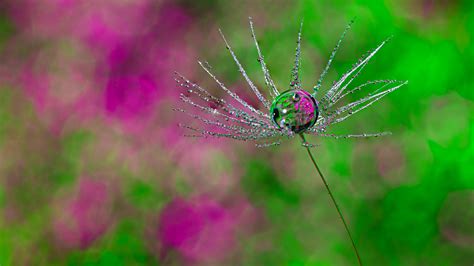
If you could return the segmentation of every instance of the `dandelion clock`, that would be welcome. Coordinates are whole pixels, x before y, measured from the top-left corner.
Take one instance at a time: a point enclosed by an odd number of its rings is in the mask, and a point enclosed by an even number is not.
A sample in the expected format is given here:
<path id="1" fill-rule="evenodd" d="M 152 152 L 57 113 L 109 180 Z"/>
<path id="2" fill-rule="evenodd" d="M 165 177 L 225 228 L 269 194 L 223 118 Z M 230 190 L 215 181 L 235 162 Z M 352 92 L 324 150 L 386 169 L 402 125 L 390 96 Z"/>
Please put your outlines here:
<path id="1" fill-rule="evenodd" d="M 352 23 L 346 27 L 332 52 L 327 63 L 315 85 L 311 88 L 303 88 L 300 79 L 300 62 L 301 52 L 302 22 L 298 34 L 294 64 L 291 70 L 291 79 L 287 88 L 280 88 L 275 85 L 265 62 L 256 37 L 252 20 L 250 18 L 250 29 L 258 55 L 258 61 L 262 69 L 265 86 L 270 97 L 266 97 L 257 86 L 249 77 L 223 34 L 219 31 L 227 48 L 239 71 L 258 101 L 261 108 L 257 108 L 231 90 L 213 74 L 211 66 L 203 61 L 198 63 L 215 83 L 229 97 L 225 99 L 213 95 L 208 90 L 177 73 L 175 78 L 179 85 L 186 90 L 179 97 L 190 108 L 186 109 L 176 108 L 174 110 L 190 116 L 202 124 L 201 128 L 193 125 L 179 124 L 190 132 L 187 136 L 209 138 L 226 138 L 238 141 L 252 141 L 259 147 L 268 147 L 280 145 L 284 139 L 299 137 L 313 164 L 320 176 L 329 194 L 349 237 L 358 260 L 359 265 L 363 265 L 360 256 L 343 215 L 311 151 L 317 144 L 307 142 L 306 135 L 329 138 L 364 138 L 384 136 L 390 132 L 366 133 L 351 133 L 340 135 L 330 133 L 331 126 L 343 122 L 348 118 L 372 105 L 388 94 L 407 84 L 407 81 L 387 80 L 371 80 L 360 85 L 352 86 L 353 82 L 378 51 L 387 43 L 388 39 L 383 41 L 377 46 L 363 56 L 346 72 L 328 88 L 322 89 L 322 83 L 341 44 Z M 344 103 L 348 95 L 359 91 L 366 91 L 366 96 L 348 103 Z"/>

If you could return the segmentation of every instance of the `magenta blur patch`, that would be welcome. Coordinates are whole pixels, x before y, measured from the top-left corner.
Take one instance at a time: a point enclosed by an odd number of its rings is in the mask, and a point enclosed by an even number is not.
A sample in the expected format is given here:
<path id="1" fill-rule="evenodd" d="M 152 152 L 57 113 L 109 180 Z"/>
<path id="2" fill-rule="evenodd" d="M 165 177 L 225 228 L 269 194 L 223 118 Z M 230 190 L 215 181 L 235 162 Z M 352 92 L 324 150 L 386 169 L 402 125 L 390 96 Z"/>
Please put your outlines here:
<path id="1" fill-rule="evenodd" d="M 232 212 L 217 202 L 205 197 L 201 197 L 193 200 L 176 199 L 169 203 L 163 210 L 160 216 L 158 232 L 158 237 L 162 244 L 165 250 L 174 249 L 188 261 L 213 261 L 225 258 L 231 251 L 235 244 L 235 234 L 236 224 L 233 218 Z"/>
<path id="2" fill-rule="evenodd" d="M 65 200 L 58 209 L 54 218 L 53 225 L 53 231 L 55 239 L 61 248 L 75 248 L 86 249 L 105 233 L 111 223 L 111 216 L 110 212 L 111 204 L 110 189 L 106 183 L 88 178 L 84 178 L 79 182 L 76 193 L 70 198 Z"/>

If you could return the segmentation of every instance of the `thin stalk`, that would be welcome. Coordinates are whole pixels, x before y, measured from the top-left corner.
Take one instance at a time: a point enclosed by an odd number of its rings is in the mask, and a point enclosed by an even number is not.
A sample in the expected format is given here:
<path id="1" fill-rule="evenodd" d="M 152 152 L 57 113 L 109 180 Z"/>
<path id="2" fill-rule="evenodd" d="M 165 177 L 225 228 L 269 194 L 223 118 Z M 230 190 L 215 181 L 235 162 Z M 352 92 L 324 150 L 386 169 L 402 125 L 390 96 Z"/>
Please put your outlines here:
<path id="1" fill-rule="evenodd" d="M 334 205 L 336 209 L 348 235 L 351 241 L 353 248 L 358 260 L 359 265 L 362 265 L 361 259 L 355 244 L 343 215 L 331 191 L 328 184 L 314 158 L 311 151 L 310 147 L 306 146 L 307 151 L 310 158 L 314 166 L 319 174 Z M 303 143 L 307 143 L 304 135 L 300 133 L 301 140 L 302 138 Z"/>

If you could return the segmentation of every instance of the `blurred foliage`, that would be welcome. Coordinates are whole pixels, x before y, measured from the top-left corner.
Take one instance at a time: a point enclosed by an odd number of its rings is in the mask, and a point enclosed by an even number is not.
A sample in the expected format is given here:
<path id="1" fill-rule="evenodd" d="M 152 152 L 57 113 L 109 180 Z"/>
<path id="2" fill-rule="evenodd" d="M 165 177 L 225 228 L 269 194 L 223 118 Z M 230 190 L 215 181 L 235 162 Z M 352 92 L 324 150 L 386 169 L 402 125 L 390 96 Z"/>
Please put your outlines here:
<path id="1" fill-rule="evenodd" d="M 339 51 L 323 84 L 325 89 L 367 51 L 388 37 L 394 37 L 372 60 L 357 80 L 384 79 L 408 80 L 409 84 L 333 129 L 337 133 L 354 133 L 389 130 L 395 133 L 390 137 L 373 140 L 337 140 L 311 138 L 322 145 L 315 150 L 316 157 L 349 223 L 365 265 L 471 265 L 474 261 L 474 233 L 472 226 L 474 203 L 474 10 L 472 1 L 396 0 L 378 1 L 374 0 L 298 1 L 195 1 L 180 0 L 172 3 L 187 11 L 192 22 L 185 33 L 172 37 L 188 46 L 194 59 L 206 56 L 222 80 L 244 94 L 245 84 L 224 46 L 217 38 L 217 25 L 221 27 L 252 80 L 263 88 L 264 82 L 246 20 L 249 15 L 254 18 L 258 38 L 268 66 L 279 88 L 283 90 L 288 86 L 299 21 L 304 18 L 302 73 L 304 88 L 312 88 L 345 26 L 354 17 L 355 22 Z M 203 144 L 187 139 L 169 149 L 165 129 L 154 129 L 141 135 L 132 129 L 130 133 L 107 120 L 80 123 L 76 117 L 59 132 L 48 129 L 51 114 L 36 106 L 29 97 L 35 92 L 20 92 L 20 85 L 14 87 L 4 69 L 16 71 L 22 56 L 5 52 L 8 47 L 22 44 L 30 32 L 16 24 L 18 9 L 6 9 L 0 13 L 0 58 L 10 63 L 0 67 L 0 75 L 5 83 L 0 85 L 0 265 L 181 265 L 174 253 L 165 257 L 156 232 L 160 211 L 167 202 L 180 195 L 206 194 L 228 204 L 237 198 L 246 198 L 258 214 L 251 225 L 242 226 L 235 252 L 226 260 L 215 265 L 355 265 L 355 259 L 348 239 L 324 188 L 305 153 L 295 141 L 274 149 L 249 151 L 237 142 L 224 147 L 212 144 L 208 148 L 226 151 L 206 153 L 206 146 L 190 147 Z M 102 177 L 110 188 L 110 225 L 89 247 L 67 247 L 54 236 L 54 220 L 66 213 L 61 207 L 67 197 L 74 198 L 75 188 L 83 176 Z M 176 101 L 172 97 L 159 104 L 153 125 L 170 119 L 169 101 Z M 196 71 L 199 82 L 210 84 L 202 72 Z M 96 68 L 91 76 L 101 76 L 103 69 Z M 37 37 L 47 44 L 49 35 Z M 96 114 L 93 118 L 102 119 L 105 114 Z M 220 160 L 225 155 L 232 159 Z"/>

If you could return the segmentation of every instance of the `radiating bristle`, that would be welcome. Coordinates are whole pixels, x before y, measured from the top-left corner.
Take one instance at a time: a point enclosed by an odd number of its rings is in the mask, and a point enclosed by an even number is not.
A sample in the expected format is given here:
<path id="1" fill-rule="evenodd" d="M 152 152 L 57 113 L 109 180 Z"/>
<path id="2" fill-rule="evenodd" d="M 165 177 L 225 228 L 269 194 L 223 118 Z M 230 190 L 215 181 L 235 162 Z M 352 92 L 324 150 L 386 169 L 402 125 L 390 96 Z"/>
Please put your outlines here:
<path id="1" fill-rule="evenodd" d="M 371 133 L 353 134 L 342 135 L 330 134 L 319 134 L 321 133 L 313 134 L 321 137 L 325 137 L 337 139 L 345 138 L 343 139 L 352 138 L 363 138 L 378 137 L 391 135 L 391 132 L 380 132 L 378 133 Z"/>
<path id="2" fill-rule="evenodd" d="M 237 132 L 228 133 L 224 133 L 212 131 L 187 125 L 180 123 L 179 126 L 186 129 L 192 130 L 192 131 L 200 133 L 201 135 L 218 138 L 228 138 L 238 140 L 246 141 L 251 140 L 256 141 L 258 140 L 271 138 L 281 136 L 281 132 L 275 131 L 264 131 L 260 132 L 257 134 L 241 134 Z"/>
<path id="3" fill-rule="evenodd" d="M 354 21 L 355 20 L 351 20 L 349 24 L 348 24 L 343 32 L 340 37 L 335 47 L 332 52 L 328 61 L 316 84 L 313 89 L 314 91 L 314 97 L 317 94 L 322 84 L 322 82 L 325 76 L 328 72 L 334 58 L 341 44 L 344 39 L 346 34 L 351 27 Z"/>
<path id="4" fill-rule="evenodd" d="M 334 120 L 333 124 L 338 123 L 343 121 L 354 114 L 366 108 L 379 100 L 388 94 L 394 91 L 407 83 L 407 81 L 390 88 L 374 94 L 373 94 L 339 108 L 335 112 L 335 117 L 343 113 L 347 112 L 347 114 Z M 359 106 L 364 103 L 366 103 L 365 105 Z"/>
<path id="5" fill-rule="evenodd" d="M 270 104 L 265 98 L 254 84 L 250 79 L 239 61 L 236 56 L 221 30 L 219 28 L 219 32 L 225 43 L 227 48 L 239 69 L 239 71 L 243 76 L 254 93 L 267 110 L 271 109 L 270 108 Z"/>
<path id="6" fill-rule="evenodd" d="M 242 99 L 235 93 L 230 90 L 219 80 L 217 78 L 209 69 L 209 68 L 199 61 L 200 66 L 202 67 L 219 86 L 219 87 L 227 93 L 234 99 L 238 102 L 243 106 L 259 116 L 263 118 L 269 118 L 268 114 L 265 114 L 258 110 L 253 107 L 245 101 Z"/>
<path id="7" fill-rule="evenodd" d="M 217 120 L 211 120 L 198 115 L 192 114 L 183 109 L 177 108 L 172 109 L 176 111 L 183 113 L 205 124 L 219 128 L 228 132 L 240 135 L 249 135 L 265 133 L 270 135 L 268 136 L 272 136 L 271 132 L 273 132 L 274 131 L 267 130 L 263 130 L 259 128 L 247 128 L 240 126 L 239 126 L 232 124 L 227 124 L 221 121 Z"/>
<path id="8" fill-rule="evenodd" d="M 192 127 L 194 126 L 191 126 L 183 124 L 179 124 L 180 127 L 194 131 L 199 133 L 205 136 L 215 137 L 220 138 L 220 137 L 229 138 L 233 139 L 246 141 L 251 139 L 255 140 L 258 139 L 254 136 L 240 136 L 232 134 L 215 132 L 203 129 Z"/>
<path id="9" fill-rule="evenodd" d="M 374 94 L 381 90 L 382 90 L 387 86 L 392 83 L 397 82 L 396 80 L 376 80 L 372 81 L 369 81 L 350 90 L 345 92 L 345 93 L 332 100 L 329 104 L 330 107 L 341 101 L 344 98 L 350 94 L 354 93 L 363 89 L 367 87 L 368 86 L 383 83 L 384 85 L 378 89 L 373 92 L 372 92 L 368 95 L 370 95 Z"/>
<path id="10" fill-rule="evenodd" d="M 176 80 L 181 86 L 186 88 L 189 89 L 196 89 L 207 96 L 209 99 L 219 104 L 224 104 L 226 103 L 224 99 L 218 98 L 214 96 L 206 90 L 200 86 L 190 81 L 180 74 L 176 72 L 176 73 L 181 80 L 177 79 Z"/>
<path id="11" fill-rule="evenodd" d="M 207 138 L 207 137 L 203 135 L 189 134 L 185 134 L 182 136 L 190 138 Z"/>
<path id="12" fill-rule="evenodd" d="M 268 68 L 267 68 L 261 51 L 257 40 L 256 37 L 253 25 L 253 22 L 251 17 L 249 17 L 249 20 L 251 31 L 252 36 L 258 53 L 258 60 L 261 66 L 262 70 L 264 74 L 265 82 L 269 90 L 272 97 L 275 98 L 280 94 L 271 78 Z"/>
<path id="13" fill-rule="evenodd" d="M 319 144 L 312 144 L 305 141 L 305 143 L 304 141 L 301 145 L 306 148 L 314 148 L 320 146 Z"/>
<path id="14" fill-rule="evenodd" d="M 298 33 L 297 41 L 297 45 L 295 53 L 295 58 L 294 65 L 291 72 L 291 76 L 290 87 L 294 89 L 301 89 L 301 85 L 300 76 L 299 71 L 300 73 L 300 69 L 301 43 L 301 37 L 303 24 L 303 20 L 300 25 L 300 29 Z"/>
<path id="15" fill-rule="evenodd" d="M 270 147 L 277 146 L 281 144 L 281 142 L 279 139 L 278 141 L 267 143 L 256 143 L 255 146 L 261 148 L 265 148 Z"/>
<path id="16" fill-rule="evenodd" d="M 226 119 L 247 125 L 251 127 L 258 128 L 265 126 L 266 127 L 267 125 L 263 123 L 258 120 L 255 120 L 245 115 L 244 116 L 244 112 L 237 110 L 235 112 L 224 109 L 229 115 L 221 113 L 216 109 L 210 107 L 206 107 L 196 103 L 193 101 L 188 97 L 182 94 L 179 98 L 184 102 L 205 112 L 213 115 L 222 116 Z"/>
<path id="17" fill-rule="evenodd" d="M 351 77 L 352 74 L 355 73 L 352 77 L 347 84 L 348 86 L 352 82 L 354 78 L 358 75 L 363 68 L 368 62 L 382 47 L 388 40 L 388 39 L 381 43 L 378 47 L 371 52 L 362 60 L 361 59 L 347 72 L 336 82 L 334 84 L 326 94 L 321 100 L 322 108 L 324 110 L 331 100 L 342 92 L 347 86 L 341 87 L 341 86 L 348 77 Z"/>
<path id="18" fill-rule="evenodd" d="M 238 118 L 239 120 L 244 119 L 248 123 L 262 125 L 260 126 L 273 127 L 266 119 L 262 119 L 261 117 L 257 117 L 239 109 L 228 103 L 224 100 L 213 96 L 206 90 L 200 86 L 191 82 L 184 77 L 180 76 L 181 80 L 178 80 L 179 85 L 186 88 L 188 93 L 194 94 L 204 101 L 209 102 L 214 104 L 231 116 Z M 208 107 L 204 107 L 198 104 L 193 102 L 190 98 L 182 94 L 183 101 L 208 112 L 218 115 L 223 115 L 230 119 L 234 119 L 230 117 L 221 113 L 215 109 Z"/>

